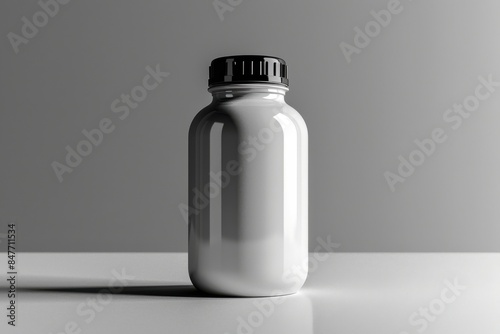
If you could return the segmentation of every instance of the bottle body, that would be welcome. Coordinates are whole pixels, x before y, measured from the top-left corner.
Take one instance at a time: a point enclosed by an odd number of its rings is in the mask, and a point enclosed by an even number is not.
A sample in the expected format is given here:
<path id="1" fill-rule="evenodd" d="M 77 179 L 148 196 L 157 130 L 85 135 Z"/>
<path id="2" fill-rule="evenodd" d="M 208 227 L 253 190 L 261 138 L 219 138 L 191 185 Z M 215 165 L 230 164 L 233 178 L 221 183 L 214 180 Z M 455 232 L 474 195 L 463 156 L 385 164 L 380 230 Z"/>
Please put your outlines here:
<path id="1" fill-rule="evenodd" d="M 287 88 L 269 84 L 239 84 L 213 88 L 214 101 L 196 116 L 190 127 L 189 136 L 189 273 L 194 285 L 201 290 L 212 293 L 241 296 L 269 296 L 294 293 L 303 285 L 307 275 L 308 247 L 308 137 L 305 123 L 297 111 L 285 103 L 284 96 Z"/>

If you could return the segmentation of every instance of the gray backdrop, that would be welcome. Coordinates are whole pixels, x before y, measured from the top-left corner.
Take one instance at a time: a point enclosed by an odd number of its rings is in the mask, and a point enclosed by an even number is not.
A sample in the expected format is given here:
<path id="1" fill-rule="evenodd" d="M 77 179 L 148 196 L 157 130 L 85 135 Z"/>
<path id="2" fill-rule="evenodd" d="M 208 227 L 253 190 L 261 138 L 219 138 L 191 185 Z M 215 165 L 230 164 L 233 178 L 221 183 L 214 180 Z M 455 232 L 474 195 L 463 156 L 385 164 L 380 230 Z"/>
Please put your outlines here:
<path id="1" fill-rule="evenodd" d="M 500 215 L 500 89 L 495 82 L 500 81 L 499 2 L 495 0 L 471 1 L 466 0 L 336 1 L 263 0 L 173 1 L 68 1 L 42 0 L 42 5 L 36 1 L 2 1 L 0 8 L 1 53 L 0 94 L 0 146 L 1 166 L 0 203 L 1 233 L 12 220 L 18 224 L 18 240 L 23 251 L 187 251 L 187 227 L 177 206 L 187 201 L 187 131 L 192 117 L 212 99 L 206 89 L 209 62 L 215 57 L 233 54 L 271 54 L 288 61 L 291 86 L 286 100 L 304 116 L 310 132 L 310 243 L 313 250 L 318 236 L 328 236 L 341 245 L 338 251 L 500 251 Z M 56 161 L 64 165 L 67 145 L 74 149 L 85 137 L 82 131 L 98 128 L 103 121 L 108 133 L 72 171 L 63 173 L 61 183 L 51 165 Z M 141 88 L 148 71 L 169 72 L 145 83 L 151 90 Z M 138 99 L 127 106 L 120 96 L 133 92 Z M 427 145 L 418 153 L 417 139 Z M 39 14 L 43 7 L 52 15 Z"/>

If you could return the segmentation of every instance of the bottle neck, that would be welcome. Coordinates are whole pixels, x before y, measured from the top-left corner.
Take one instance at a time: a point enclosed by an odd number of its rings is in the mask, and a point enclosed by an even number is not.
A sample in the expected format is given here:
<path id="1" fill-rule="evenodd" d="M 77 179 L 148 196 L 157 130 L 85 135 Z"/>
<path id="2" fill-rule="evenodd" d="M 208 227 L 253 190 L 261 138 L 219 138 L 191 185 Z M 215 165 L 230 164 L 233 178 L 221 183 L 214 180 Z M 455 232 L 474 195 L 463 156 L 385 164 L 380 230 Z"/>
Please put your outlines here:
<path id="1" fill-rule="evenodd" d="M 289 89 L 284 85 L 264 83 L 247 83 L 243 84 L 232 84 L 209 87 L 208 91 L 212 94 L 214 100 L 224 100 L 243 97 L 248 98 L 257 98 L 270 100 L 283 101 L 286 93 Z"/>

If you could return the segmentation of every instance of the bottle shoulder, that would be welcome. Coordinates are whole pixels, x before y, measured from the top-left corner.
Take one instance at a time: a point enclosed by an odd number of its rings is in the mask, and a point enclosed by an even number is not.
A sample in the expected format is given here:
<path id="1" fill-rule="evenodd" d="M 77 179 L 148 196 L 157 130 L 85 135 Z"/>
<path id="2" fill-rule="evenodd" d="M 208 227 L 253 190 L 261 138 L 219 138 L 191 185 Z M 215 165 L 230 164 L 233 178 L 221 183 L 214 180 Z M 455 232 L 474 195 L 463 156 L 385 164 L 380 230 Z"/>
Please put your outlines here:
<path id="1" fill-rule="evenodd" d="M 266 121 L 279 115 L 278 117 L 290 118 L 296 122 L 305 124 L 304 120 L 298 111 L 285 102 L 269 101 L 251 101 L 250 103 L 246 101 L 228 101 L 226 102 L 214 102 L 210 104 L 197 113 L 191 124 L 198 124 L 204 122 L 210 122 L 215 121 L 223 123 L 228 122 L 241 122 L 250 121 L 253 123 L 260 120 L 262 121 Z"/>
<path id="2" fill-rule="evenodd" d="M 281 103 L 263 108 L 254 105 L 245 107 L 223 104 L 218 104 L 210 105 L 201 110 L 195 117 L 192 122 L 189 131 L 189 137 L 195 141 L 209 136 L 213 129 L 219 129 L 222 125 L 223 133 L 235 135 L 241 137 L 254 136 L 260 133 L 271 131 L 276 134 L 279 133 L 296 136 L 303 142 L 307 142 L 308 134 L 306 123 L 300 114 L 292 107 L 285 103 Z"/>

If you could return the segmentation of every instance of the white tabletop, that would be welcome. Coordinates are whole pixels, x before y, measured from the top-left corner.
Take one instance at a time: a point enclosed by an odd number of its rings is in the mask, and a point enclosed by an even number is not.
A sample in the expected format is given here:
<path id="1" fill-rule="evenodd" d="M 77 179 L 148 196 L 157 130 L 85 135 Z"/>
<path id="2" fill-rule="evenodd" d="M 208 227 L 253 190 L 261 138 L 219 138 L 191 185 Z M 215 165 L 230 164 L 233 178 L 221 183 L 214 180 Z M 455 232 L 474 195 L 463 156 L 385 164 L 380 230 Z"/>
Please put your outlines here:
<path id="1" fill-rule="evenodd" d="M 2 311 L 0 333 L 44 334 L 77 333 L 109 334 L 114 333 L 194 333 L 198 334 L 221 333 L 295 333 L 299 334 L 318 333 L 372 333 L 395 334 L 411 333 L 500 334 L 500 254 L 468 253 L 312 253 L 310 274 L 304 288 L 297 294 L 279 298 L 222 298 L 200 294 L 192 287 L 187 274 L 187 255 L 182 253 L 23 253 L 18 255 L 16 307 L 16 328 L 7 325 L 6 308 L 9 302 L 6 279 L 2 279 L 0 297 Z M 2 252 L 0 262 L 3 276 L 8 272 L 6 254 Z"/>

